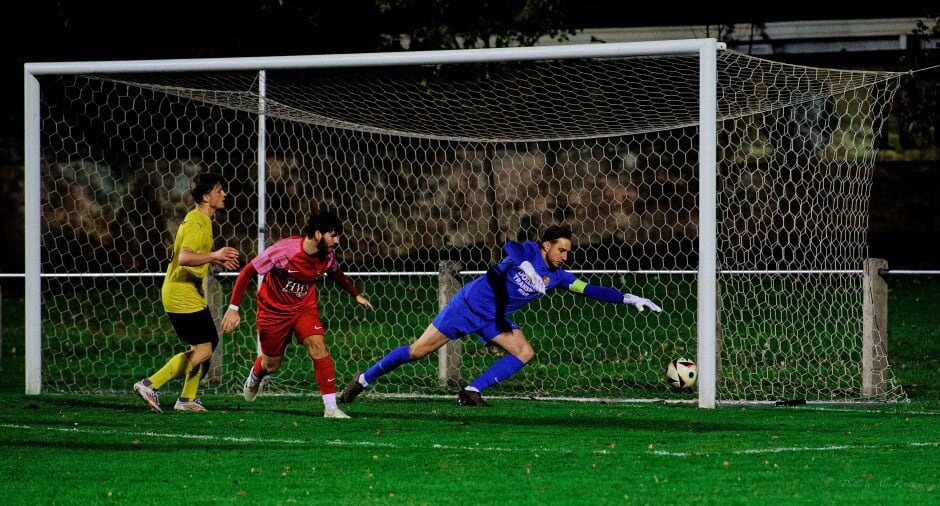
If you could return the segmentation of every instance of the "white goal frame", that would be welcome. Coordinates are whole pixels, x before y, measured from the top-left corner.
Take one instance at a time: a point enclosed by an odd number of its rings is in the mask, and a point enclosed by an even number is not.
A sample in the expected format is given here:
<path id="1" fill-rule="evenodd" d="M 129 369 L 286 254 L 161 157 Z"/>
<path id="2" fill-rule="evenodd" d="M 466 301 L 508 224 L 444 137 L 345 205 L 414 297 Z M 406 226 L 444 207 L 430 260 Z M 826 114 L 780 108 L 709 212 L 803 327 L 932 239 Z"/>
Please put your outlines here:
<path id="1" fill-rule="evenodd" d="M 698 407 L 713 409 L 716 405 L 717 244 L 716 201 L 717 166 L 717 52 L 726 47 L 712 38 L 650 42 L 411 52 L 209 59 L 31 63 L 24 64 L 25 124 L 25 272 L 26 394 L 42 393 L 42 366 L 41 277 L 55 275 L 41 272 L 41 233 L 29 233 L 41 230 L 41 191 L 40 100 L 42 91 L 37 76 L 50 74 L 127 73 L 305 69 L 351 67 L 372 67 L 513 61 L 665 55 L 699 55 L 699 141 L 698 160 L 700 188 L 698 206 L 699 214 L 697 290 L 697 363 L 700 375 L 698 382 Z M 264 171 L 264 146 L 258 146 L 259 173 Z M 258 206 L 264 205 L 263 192 Z"/>

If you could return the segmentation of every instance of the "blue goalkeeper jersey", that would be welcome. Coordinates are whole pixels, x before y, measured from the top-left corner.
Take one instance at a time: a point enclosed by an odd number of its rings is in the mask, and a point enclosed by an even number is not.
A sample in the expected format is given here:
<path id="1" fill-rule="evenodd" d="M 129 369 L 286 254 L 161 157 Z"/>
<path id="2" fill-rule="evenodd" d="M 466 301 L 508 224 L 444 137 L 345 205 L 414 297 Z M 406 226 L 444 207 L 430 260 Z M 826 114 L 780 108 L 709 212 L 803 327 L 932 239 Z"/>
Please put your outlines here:
<path id="1" fill-rule="evenodd" d="M 550 270 L 542 257 L 539 244 L 535 242 L 515 243 L 506 243 L 505 249 L 508 256 L 492 268 L 498 275 L 498 282 L 505 284 L 507 298 L 504 314 L 508 315 L 530 302 L 539 298 L 543 295 L 536 291 L 529 281 L 528 277 L 518 266 L 524 261 L 530 262 L 538 275 L 542 276 L 546 290 L 558 287 L 570 288 L 577 280 L 576 276 L 562 269 Z M 454 298 L 463 298 L 468 306 L 478 315 L 495 316 L 497 302 L 495 294 L 487 275 L 475 279 L 463 287 Z"/>

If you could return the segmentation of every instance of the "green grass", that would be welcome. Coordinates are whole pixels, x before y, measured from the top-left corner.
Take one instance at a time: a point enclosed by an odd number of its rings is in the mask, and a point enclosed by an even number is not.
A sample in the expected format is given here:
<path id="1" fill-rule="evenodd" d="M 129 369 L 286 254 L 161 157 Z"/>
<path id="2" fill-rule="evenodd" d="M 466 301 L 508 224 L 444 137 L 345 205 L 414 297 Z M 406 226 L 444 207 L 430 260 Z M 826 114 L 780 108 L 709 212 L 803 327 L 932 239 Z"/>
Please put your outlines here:
<path id="1" fill-rule="evenodd" d="M 726 407 L 705 411 L 688 404 L 589 403 L 495 399 L 493 408 L 461 408 L 451 398 L 391 399 L 365 396 L 347 409 L 352 420 L 323 420 L 320 400 L 309 396 L 263 396 L 251 405 L 232 395 L 204 397 L 210 413 L 149 413 L 133 394 L 110 396 L 23 396 L 22 301 L 3 301 L 3 366 L 0 376 L 0 495 L 4 504 L 154 504 L 231 502 L 245 504 L 551 504 L 667 503 L 746 504 L 804 503 L 931 504 L 940 499 L 940 279 L 892 281 L 889 310 L 889 354 L 892 366 L 912 402 L 871 406 Z M 400 369 L 387 382 L 408 381 L 420 369 Z M 165 408 L 176 399 L 167 394 Z"/>
<path id="2" fill-rule="evenodd" d="M 319 402 L 297 397 L 264 397 L 249 405 L 232 396 L 206 398 L 212 412 L 148 414 L 137 398 L 126 397 L 28 397 L 5 394 L 0 412 L 0 492 L 6 504 L 82 504 L 111 502 L 149 504 L 238 502 L 244 504 L 538 504 L 675 503 L 677 496 L 690 503 L 837 503 L 849 500 L 872 504 L 936 503 L 940 493 L 936 463 L 940 458 L 940 413 L 907 404 L 876 409 L 838 408 L 727 408 L 703 411 L 689 406 L 548 402 L 497 400 L 492 408 L 460 408 L 451 399 L 391 400 L 363 399 L 348 409 L 354 420 L 321 419 Z"/>

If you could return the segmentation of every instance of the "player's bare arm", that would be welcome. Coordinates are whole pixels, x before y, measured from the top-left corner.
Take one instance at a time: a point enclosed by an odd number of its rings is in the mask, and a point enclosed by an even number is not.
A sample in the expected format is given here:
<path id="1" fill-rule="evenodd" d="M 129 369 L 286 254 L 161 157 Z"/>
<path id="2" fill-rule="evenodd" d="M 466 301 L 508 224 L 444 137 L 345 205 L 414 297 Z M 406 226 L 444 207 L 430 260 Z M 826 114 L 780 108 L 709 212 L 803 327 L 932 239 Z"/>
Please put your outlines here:
<path id="1" fill-rule="evenodd" d="M 241 301 L 248 287 L 250 280 L 255 278 L 258 273 L 252 262 L 248 262 L 241 271 L 236 279 L 229 306 L 223 317 L 222 324 L 222 332 L 231 332 L 237 327 L 240 322 L 240 316 L 238 312 Z"/>
<path id="2" fill-rule="evenodd" d="M 237 309 L 228 308 L 225 313 L 222 320 L 222 331 L 227 333 L 233 331 L 239 325 L 240 321 L 240 316 Z"/>
<path id="3" fill-rule="evenodd" d="M 368 299 L 362 295 L 361 294 L 356 296 L 356 299 L 357 303 L 374 311 L 374 309 L 372 305 Z"/>
<path id="4" fill-rule="evenodd" d="M 191 249 L 187 247 L 183 247 L 180 251 L 179 256 L 179 265 L 189 267 L 197 267 L 209 263 L 213 263 L 220 265 L 229 270 L 237 269 L 239 253 L 236 248 L 226 246 L 209 253 L 196 253 Z"/>
<path id="5" fill-rule="evenodd" d="M 223 267 L 228 270 L 236 270 L 239 265 L 239 254 L 238 250 L 232 247 L 226 246 L 212 253 L 215 257 L 213 261 L 214 263 Z"/>

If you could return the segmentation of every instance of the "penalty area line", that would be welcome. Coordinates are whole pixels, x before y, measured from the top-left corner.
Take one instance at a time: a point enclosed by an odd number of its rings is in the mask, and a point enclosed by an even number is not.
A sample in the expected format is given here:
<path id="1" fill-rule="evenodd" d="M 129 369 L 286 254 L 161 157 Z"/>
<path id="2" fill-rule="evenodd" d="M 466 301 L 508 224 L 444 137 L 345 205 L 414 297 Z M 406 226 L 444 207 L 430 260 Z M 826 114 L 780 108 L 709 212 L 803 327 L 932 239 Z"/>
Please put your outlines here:
<path id="1" fill-rule="evenodd" d="M 737 455 L 767 454 L 793 452 L 830 452 L 848 450 L 878 450 L 902 447 L 940 447 L 940 442 L 914 442 L 901 445 L 836 445 L 821 447 L 783 447 L 759 449 L 748 449 L 721 451 L 699 452 L 679 452 L 660 450 L 647 451 L 648 454 L 660 456 L 679 457 L 692 457 L 722 455 L 728 454 Z"/>
<path id="2" fill-rule="evenodd" d="M 855 408 L 855 409 L 847 407 L 842 408 L 838 408 L 822 406 L 804 406 L 793 409 L 797 411 L 846 412 L 846 413 L 877 414 L 900 415 L 912 415 L 935 416 L 940 415 L 940 412 L 918 410 L 914 411 L 888 410 L 876 408 L 875 409 Z"/>
<path id="3" fill-rule="evenodd" d="M 87 429 L 76 427 L 54 427 L 6 424 L 0 424 L 0 428 L 31 430 L 41 430 L 68 433 L 77 433 L 101 435 L 112 435 L 146 437 L 174 439 L 185 439 L 245 443 L 270 443 L 301 444 L 311 442 L 307 440 L 291 439 L 280 439 L 222 436 L 176 433 L 160 433 L 151 431 L 139 432 L 128 432 L 111 430 Z"/>
<path id="4" fill-rule="evenodd" d="M 484 446 L 454 446 L 437 444 L 433 444 L 429 446 L 419 445 L 403 445 L 365 441 L 347 441 L 336 439 L 335 440 L 327 441 L 327 445 L 343 447 L 367 447 L 400 449 L 404 448 L 413 450 L 428 449 L 451 451 L 473 451 L 496 452 L 511 452 L 534 453 L 565 452 L 574 453 L 571 449 L 563 448 L 515 448 Z M 602 454 L 606 454 L 607 450 L 592 450 L 592 453 Z"/>
<path id="5" fill-rule="evenodd" d="M 325 444 L 329 446 L 351 448 L 356 447 L 367 448 L 408 449 L 412 450 L 429 449 L 449 451 L 515 452 L 528 453 L 573 452 L 573 450 L 564 448 L 515 448 L 484 446 L 454 446 L 435 444 L 429 446 L 419 445 L 401 445 L 397 444 L 367 441 L 351 441 L 336 439 L 322 442 L 313 440 L 222 436 L 179 433 L 164 433 L 149 431 L 140 432 L 99 429 L 89 429 L 77 427 L 56 427 L 14 424 L 0 424 L 0 429 L 17 429 L 29 431 L 47 431 L 63 433 L 136 437 L 145 437 L 167 439 L 179 439 L 233 443 L 260 444 Z M 591 452 L 597 454 L 607 454 L 606 450 L 596 449 Z"/>

